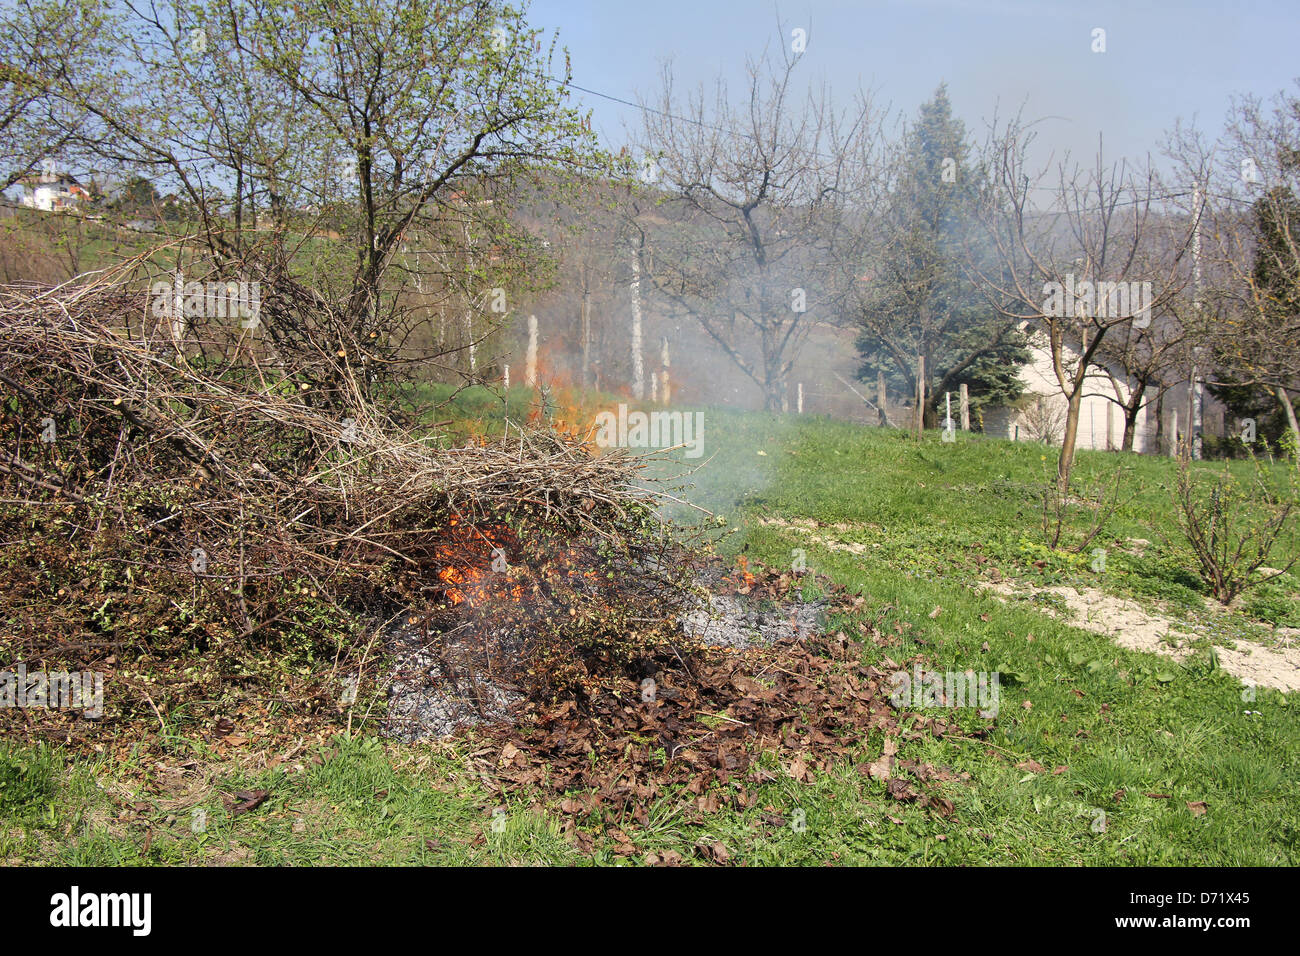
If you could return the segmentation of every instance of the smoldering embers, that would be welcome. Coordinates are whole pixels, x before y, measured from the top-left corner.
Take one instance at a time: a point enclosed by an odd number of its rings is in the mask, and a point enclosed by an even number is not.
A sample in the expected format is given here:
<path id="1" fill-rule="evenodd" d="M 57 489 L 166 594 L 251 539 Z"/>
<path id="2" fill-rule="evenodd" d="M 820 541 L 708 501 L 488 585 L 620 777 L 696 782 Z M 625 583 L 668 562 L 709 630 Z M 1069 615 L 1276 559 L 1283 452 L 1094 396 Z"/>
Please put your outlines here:
<path id="1" fill-rule="evenodd" d="M 595 421 L 596 430 L 595 443 L 602 448 L 667 448 L 684 447 L 686 458 L 698 458 L 703 452 L 704 413 L 654 411 L 649 413 L 638 411 L 629 412 L 626 403 L 620 403 L 617 412 L 603 411 L 597 414 Z"/>

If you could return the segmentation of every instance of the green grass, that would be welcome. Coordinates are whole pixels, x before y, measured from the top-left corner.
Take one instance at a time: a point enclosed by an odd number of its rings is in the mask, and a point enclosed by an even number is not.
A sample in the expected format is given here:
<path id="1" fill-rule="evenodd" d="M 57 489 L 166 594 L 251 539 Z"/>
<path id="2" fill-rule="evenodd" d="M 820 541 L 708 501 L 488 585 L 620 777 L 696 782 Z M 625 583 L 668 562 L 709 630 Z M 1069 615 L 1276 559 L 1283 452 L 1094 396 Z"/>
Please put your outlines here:
<path id="1" fill-rule="evenodd" d="M 1031 601 L 1003 602 L 970 586 L 996 566 L 1000 576 L 1043 584 L 1080 582 L 1178 613 L 1222 643 L 1300 619 L 1295 577 L 1260 586 L 1230 612 L 1206 607 L 1203 588 L 1176 544 L 1169 493 L 1175 466 L 1167 459 L 1083 452 L 1076 467 L 1079 484 L 1104 481 L 1122 465 L 1129 501 L 1094 546 L 1108 550 L 1104 572 L 1092 571 L 1090 557 L 1048 552 L 1038 531 L 1038 492 L 1054 460 L 1052 449 L 961 435 L 953 444 L 824 420 L 706 410 L 705 458 L 679 463 L 695 471 L 677 479 L 692 502 L 727 521 L 719 549 L 785 569 L 802 549 L 808 566 L 867 598 L 856 618 L 835 622 L 853 637 L 868 623 L 893 641 L 887 648 L 864 642 L 867 659 L 925 657 L 941 670 L 998 671 L 1004 676 L 1000 711 L 989 739 L 928 739 L 903 745 L 901 755 L 970 775 L 941 787 L 956 809 L 951 819 L 886 798 L 885 787 L 853 768 L 879 755 L 881 739 L 863 739 L 859 753 L 803 784 L 775 768 L 752 809 L 696 814 L 691 795 L 665 793 L 649 807 L 649 824 L 627 829 L 639 853 L 627 859 L 595 820 L 577 821 L 595 840 L 591 854 L 580 853 L 560 829 L 563 818 L 554 798 L 538 792 L 490 794 L 470 765 L 473 743 L 413 748 L 352 738 L 315 765 L 308 750 L 271 769 L 254 769 L 204 753 L 180 779 L 143 757 L 76 763 L 56 753 L 13 802 L 0 794 L 0 862 L 127 864 L 181 862 L 284 864 L 618 863 L 675 850 L 689 863 L 704 860 L 703 846 L 721 843 L 734 861 L 748 864 L 1293 865 L 1300 861 L 1300 731 L 1291 697 L 1262 688 L 1251 701 L 1239 681 L 1218 668 L 1207 638 L 1187 662 L 1120 649 L 1108 638 L 1070 626 Z M 230 817 L 219 794 L 240 789 L 267 789 L 269 800 L 251 813 Z M 488 396 L 463 392 L 457 414 L 486 421 L 498 412 Z M 820 542 L 797 529 L 762 520 L 816 520 Z M 203 833 L 190 827 L 195 806 L 208 812 Z M 170 766 L 194 759 L 194 749 L 178 747 Z M 16 752 L 0 751 L 0 781 Z M 1043 766 L 1042 773 L 1016 768 L 1029 760 Z M 684 509 L 682 519 L 716 520 Z M 1132 537 L 1151 542 L 1139 556 Z"/>

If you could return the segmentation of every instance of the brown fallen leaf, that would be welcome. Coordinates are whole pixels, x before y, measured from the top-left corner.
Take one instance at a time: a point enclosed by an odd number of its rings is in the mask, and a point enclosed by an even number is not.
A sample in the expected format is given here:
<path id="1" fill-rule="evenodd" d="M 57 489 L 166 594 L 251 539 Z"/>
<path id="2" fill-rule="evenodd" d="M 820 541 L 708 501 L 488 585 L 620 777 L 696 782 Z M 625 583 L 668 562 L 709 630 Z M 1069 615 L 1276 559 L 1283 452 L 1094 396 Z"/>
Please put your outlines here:
<path id="1" fill-rule="evenodd" d="M 1194 816 L 1202 816 L 1206 814 L 1208 808 L 1205 801 L 1188 801 L 1186 805 Z"/>
<path id="2" fill-rule="evenodd" d="M 1028 771 L 1034 773 L 1042 773 L 1046 768 L 1037 761 L 1030 759 L 1017 764 L 1015 769 Z"/>
<path id="3" fill-rule="evenodd" d="M 875 761 L 867 765 L 866 772 L 871 779 L 886 781 L 890 780 L 895 753 L 897 753 L 897 741 L 893 738 L 887 737 L 883 743 L 881 756 Z"/>
<path id="4" fill-rule="evenodd" d="M 265 790 L 257 790 L 253 791 L 236 791 L 233 795 L 233 799 L 228 798 L 224 801 L 232 817 L 248 812 L 258 807 L 268 799 L 269 792 Z"/>
<path id="5" fill-rule="evenodd" d="M 892 778 L 887 782 L 886 789 L 886 793 L 891 798 L 903 802 L 907 802 L 917 799 L 918 794 L 906 780 L 899 778 Z"/>
<path id="6" fill-rule="evenodd" d="M 697 850 L 700 850 L 706 858 L 717 864 L 725 864 L 730 861 L 731 856 L 725 845 L 718 841 L 714 841 L 710 843 L 703 842 L 696 845 Z"/>
<path id="7" fill-rule="evenodd" d="M 952 800 L 945 798 L 930 797 L 928 805 L 945 818 L 951 817 L 955 811 L 955 805 Z M 940 835 L 939 839 L 946 839 Z"/>
<path id="8" fill-rule="evenodd" d="M 937 605 L 933 609 L 929 614 L 929 618 L 934 619 L 938 617 L 942 612 L 942 607 Z"/>
<path id="9" fill-rule="evenodd" d="M 1154 799 L 1169 799 L 1172 797 L 1168 794 L 1164 794 L 1149 792 L 1144 795 Z"/>

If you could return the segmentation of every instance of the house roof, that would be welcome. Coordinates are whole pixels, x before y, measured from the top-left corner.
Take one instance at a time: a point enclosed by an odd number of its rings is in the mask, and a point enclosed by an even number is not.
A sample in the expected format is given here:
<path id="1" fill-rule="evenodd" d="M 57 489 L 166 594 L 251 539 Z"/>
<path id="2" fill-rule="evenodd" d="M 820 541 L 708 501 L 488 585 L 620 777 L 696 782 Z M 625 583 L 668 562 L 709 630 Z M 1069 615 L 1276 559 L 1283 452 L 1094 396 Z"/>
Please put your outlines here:
<path id="1" fill-rule="evenodd" d="M 34 188 L 44 185 L 80 185 L 79 181 L 74 175 L 64 172 L 51 174 L 42 173 L 25 177 L 20 181 L 27 187 Z"/>

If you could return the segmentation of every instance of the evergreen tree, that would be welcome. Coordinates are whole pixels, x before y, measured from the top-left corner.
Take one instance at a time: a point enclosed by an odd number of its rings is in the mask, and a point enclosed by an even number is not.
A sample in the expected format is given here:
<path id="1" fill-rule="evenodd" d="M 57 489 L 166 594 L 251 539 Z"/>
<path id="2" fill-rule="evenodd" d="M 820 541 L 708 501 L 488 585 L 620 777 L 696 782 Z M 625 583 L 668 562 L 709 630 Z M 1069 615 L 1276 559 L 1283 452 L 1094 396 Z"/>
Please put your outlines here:
<path id="1" fill-rule="evenodd" d="M 1259 319 L 1265 328 L 1280 329 L 1293 327 L 1300 312 L 1300 263 L 1295 254 L 1295 237 L 1300 231 L 1300 203 L 1288 187 L 1278 187 L 1256 202 L 1253 207 L 1256 240 L 1252 276 Z M 1216 351 L 1216 365 L 1221 369 L 1218 382 L 1208 386 L 1211 393 L 1239 419 L 1255 419 L 1257 436 L 1269 444 L 1276 443 L 1288 429 L 1288 417 L 1281 406 L 1276 387 L 1262 382 L 1258 366 L 1270 364 L 1260 356 L 1231 351 L 1230 343 L 1222 343 Z M 1279 336 L 1278 347 L 1286 336 Z M 1273 361 L 1280 357 L 1268 356 Z"/>
<path id="2" fill-rule="evenodd" d="M 907 130 L 893 164 L 894 179 L 888 191 L 883 218 L 867 226 L 879 232 L 874 260 L 854 299 L 860 330 L 856 345 L 863 360 L 859 377 L 874 383 L 878 370 L 885 370 L 888 386 L 905 395 L 915 395 L 918 358 L 924 357 L 927 382 L 926 425 L 935 425 L 946 391 L 956 391 L 962 383 L 968 386 L 973 406 L 1010 403 L 1023 391 L 1017 371 L 1029 358 L 1024 338 L 1011 322 L 991 308 L 963 267 L 964 257 L 980 247 L 973 214 L 985 182 L 982 170 L 972 164 L 965 126 L 953 113 L 946 86 L 941 84 L 930 101 L 921 106 L 916 122 Z"/>

